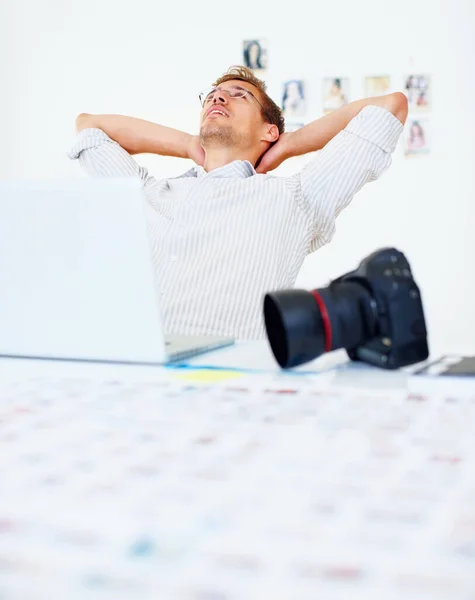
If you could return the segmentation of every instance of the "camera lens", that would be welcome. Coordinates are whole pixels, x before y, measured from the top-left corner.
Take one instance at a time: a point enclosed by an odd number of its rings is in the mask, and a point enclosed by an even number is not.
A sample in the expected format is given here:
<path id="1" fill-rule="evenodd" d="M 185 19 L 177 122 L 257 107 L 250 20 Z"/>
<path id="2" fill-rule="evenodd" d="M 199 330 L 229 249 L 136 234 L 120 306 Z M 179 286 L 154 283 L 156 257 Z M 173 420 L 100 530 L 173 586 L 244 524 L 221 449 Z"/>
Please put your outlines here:
<path id="1" fill-rule="evenodd" d="M 318 356 L 324 352 L 325 342 L 323 322 L 315 300 L 309 292 L 304 290 L 287 290 L 278 292 L 266 294 L 264 301 L 264 317 L 267 334 L 273 353 L 279 365 L 284 368 L 296 366 Z"/>
<path id="2" fill-rule="evenodd" d="M 376 320 L 371 294 L 364 286 L 354 281 L 342 281 L 325 288 L 310 291 L 302 290 L 287 290 L 266 294 L 264 301 L 264 317 L 267 334 L 272 351 L 279 365 L 283 368 L 291 368 L 317 358 L 323 353 L 340 348 L 351 349 L 363 343 L 375 334 Z"/>

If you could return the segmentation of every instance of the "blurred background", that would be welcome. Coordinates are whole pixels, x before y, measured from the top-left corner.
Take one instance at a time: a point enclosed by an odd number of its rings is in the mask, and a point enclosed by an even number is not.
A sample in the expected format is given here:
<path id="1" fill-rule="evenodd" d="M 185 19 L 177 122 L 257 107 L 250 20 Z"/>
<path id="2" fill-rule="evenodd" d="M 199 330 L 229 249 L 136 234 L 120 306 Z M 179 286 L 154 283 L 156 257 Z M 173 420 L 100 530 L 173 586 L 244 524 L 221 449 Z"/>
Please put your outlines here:
<path id="1" fill-rule="evenodd" d="M 85 177 L 77 164 L 66 157 L 75 137 L 74 122 L 78 113 L 117 113 L 135 116 L 197 134 L 200 108 L 197 94 L 233 64 L 243 64 L 243 40 L 266 40 L 266 68 L 262 75 L 274 100 L 281 104 L 284 81 L 304 81 L 306 113 L 293 121 L 305 123 L 324 115 L 323 84 L 330 78 L 347 78 L 349 101 L 365 96 L 365 77 L 389 76 L 391 91 L 404 90 L 408 75 L 415 72 L 430 76 L 430 109 L 424 116 L 430 124 L 430 152 L 405 156 L 403 138 L 394 154 L 392 168 L 378 181 L 366 186 L 337 220 L 337 233 L 331 243 L 306 259 L 296 287 L 314 288 L 355 267 L 365 255 L 382 246 L 394 245 L 407 255 L 423 294 L 431 346 L 453 351 L 475 345 L 475 172 L 475 115 L 474 111 L 475 7 L 473 0 L 400 0 L 394 4 L 373 0 L 306 3 L 235 2 L 165 3 L 142 0 L 131 2 L 84 0 L 78 4 L 63 0 L 3 0 L 0 4 L 0 109 L 0 179 L 57 179 Z M 146 155 L 137 158 L 158 178 L 179 175 L 191 166 L 190 161 Z M 290 159 L 275 172 L 284 175 L 298 171 L 312 156 Z"/>

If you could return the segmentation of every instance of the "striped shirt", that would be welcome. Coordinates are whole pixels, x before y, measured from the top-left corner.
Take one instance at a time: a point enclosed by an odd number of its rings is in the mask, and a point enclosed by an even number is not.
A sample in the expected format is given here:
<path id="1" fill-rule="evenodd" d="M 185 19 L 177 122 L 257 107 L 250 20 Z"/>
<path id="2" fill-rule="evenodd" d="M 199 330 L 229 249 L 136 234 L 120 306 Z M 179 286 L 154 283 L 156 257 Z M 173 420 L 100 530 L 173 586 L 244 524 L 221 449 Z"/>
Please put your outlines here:
<path id="1" fill-rule="evenodd" d="M 266 292 L 292 288 L 306 256 L 330 241 L 334 234 L 336 217 L 363 185 L 379 177 L 388 167 L 403 126 L 390 112 L 375 106 L 367 106 L 296 174 L 288 177 L 257 173 L 248 161 L 235 161 L 209 172 L 197 165 L 179 177 L 157 180 L 142 167 L 117 143 L 113 141 L 100 129 L 86 129 L 81 132 L 69 154 L 71 159 L 78 159 L 89 175 L 97 177 L 137 176 L 141 179 L 149 210 L 153 260 L 159 284 L 161 310 L 165 332 L 192 335 L 221 335 L 244 339 L 264 338 L 263 297 Z"/>

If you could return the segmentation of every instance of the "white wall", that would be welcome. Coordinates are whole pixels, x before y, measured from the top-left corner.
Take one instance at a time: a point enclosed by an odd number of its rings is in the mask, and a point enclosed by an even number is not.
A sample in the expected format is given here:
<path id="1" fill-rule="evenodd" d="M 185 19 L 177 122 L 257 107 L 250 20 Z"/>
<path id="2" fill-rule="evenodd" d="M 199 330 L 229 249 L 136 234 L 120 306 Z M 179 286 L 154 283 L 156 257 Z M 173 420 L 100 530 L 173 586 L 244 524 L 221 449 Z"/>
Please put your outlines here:
<path id="1" fill-rule="evenodd" d="M 197 133 L 199 109 L 197 93 L 232 64 L 240 63 L 242 38 L 268 38 L 269 67 L 266 76 L 271 96 L 278 100 L 282 81 L 293 77 L 306 80 L 310 120 L 321 115 L 321 81 L 324 76 L 350 76 L 352 100 L 363 95 L 363 76 L 374 74 L 391 74 L 395 89 L 402 89 L 403 76 L 409 72 L 427 72 L 433 75 L 433 152 L 428 156 L 404 158 L 401 146 L 397 149 L 391 169 L 379 181 L 366 187 L 339 218 L 335 241 L 307 259 L 298 281 L 299 286 L 315 287 L 355 266 L 364 255 L 381 246 L 395 245 L 406 253 L 422 288 L 432 342 L 456 349 L 466 339 L 475 343 L 475 245 L 473 230 L 475 219 L 475 120 L 474 115 L 475 3 L 471 0 L 402 0 L 392 3 L 370 0 L 310 3 L 301 0 L 283 5 L 245 0 L 239 2 L 163 3 L 150 0 L 83 0 L 79 4 L 66 0 L 3 0 L 2 43 L 7 51 L 1 53 L 2 96 L 0 178 L 42 178 L 79 177 L 78 165 L 65 157 L 74 136 L 74 117 L 80 112 L 113 112 L 129 114 Z M 159 176 L 175 176 L 190 167 L 187 161 L 148 156 L 139 159 Z M 279 169 L 284 175 L 301 167 L 305 159 L 293 159 Z"/>

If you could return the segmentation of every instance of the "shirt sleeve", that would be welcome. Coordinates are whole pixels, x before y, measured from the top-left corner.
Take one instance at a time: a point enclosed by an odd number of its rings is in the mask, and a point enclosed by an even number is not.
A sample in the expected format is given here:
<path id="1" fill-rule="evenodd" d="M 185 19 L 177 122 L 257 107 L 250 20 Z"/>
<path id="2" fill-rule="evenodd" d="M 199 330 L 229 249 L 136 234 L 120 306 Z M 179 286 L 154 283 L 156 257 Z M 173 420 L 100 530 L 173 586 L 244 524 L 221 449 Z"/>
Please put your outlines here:
<path id="1" fill-rule="evenodd" d="M 367 106 L 351 120 L 347 127 L 336 136 L 306 165 L 302 171 L 294 176 L 299 200 L 310 221 L 311 232 L 310 253 L 332 240 L 334 234 L 336 217 L 350 202 L 353 197 L 365 184 L 378 178 L 391 165 L 391 155 L 395 148 L 403 128 L 401 123 L 391 112 L 376 106 Z"/>
<path id="2" fill-rule="evenodd" d="M 118 143 L 114 141 L 101 129 L 93 128 L 87 128 L 80 132 L 73 146 L 68 154 L 69 158 L 79 160 L 80 164 L 91 177 L 130 177 L 135 176 L 140 178 L 145 189 L 156 184 L 155 178 L 149 175 L 147 169 L 139 165 Z"/>

